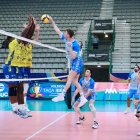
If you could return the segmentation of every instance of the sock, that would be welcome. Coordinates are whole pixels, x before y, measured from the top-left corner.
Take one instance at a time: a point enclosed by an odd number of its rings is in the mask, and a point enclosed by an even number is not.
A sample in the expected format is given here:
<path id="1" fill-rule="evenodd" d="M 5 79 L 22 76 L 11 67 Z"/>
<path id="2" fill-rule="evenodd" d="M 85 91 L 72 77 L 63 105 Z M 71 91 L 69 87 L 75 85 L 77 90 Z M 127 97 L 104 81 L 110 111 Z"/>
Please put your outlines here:
<path id="1" fill-rule="evenodd" d="M 20 112 L 21 111 L 26 110 L 25 104 L 20 104 L 19 107 Z"/>
<path id="2" fill-rule="evenodd" d="M 17 111 L 19 108 L 18 107 L 18 103 L 13 103 L 12 105 L 11 103 L 12 109 L 13 111 Z"/>

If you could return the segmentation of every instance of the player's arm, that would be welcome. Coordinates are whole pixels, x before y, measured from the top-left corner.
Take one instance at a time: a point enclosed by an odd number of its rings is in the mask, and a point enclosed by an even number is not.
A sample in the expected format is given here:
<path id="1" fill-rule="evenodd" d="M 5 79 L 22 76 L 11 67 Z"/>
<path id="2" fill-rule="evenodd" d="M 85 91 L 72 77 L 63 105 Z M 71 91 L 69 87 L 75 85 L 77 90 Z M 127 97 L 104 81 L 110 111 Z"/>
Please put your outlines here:
<path id="1" fill-rule="evenodd" d="M 52 17 L 48 15 L 47 18 L 48 16 L 49 20 L 57 34 L 59 35 L 60 38 L 62 34 L 62 33 L 58 27 L 57 26 L 55 22 Z"/>
<path id="2" fill-rule="evenodd" d="M 91 94 L 94 90 L 94 81 L 92 81 L 91 80 L 90 85 L 86 94 L 86 98 L 91 95 Z"/>
<path id="3" fill-rule="evenodd" d="M 38 25 L 36 25 L 35 31 L 36 31 L 34 39 L 34 41 L 38 41 L 40 33 L 40 26 Z"/>

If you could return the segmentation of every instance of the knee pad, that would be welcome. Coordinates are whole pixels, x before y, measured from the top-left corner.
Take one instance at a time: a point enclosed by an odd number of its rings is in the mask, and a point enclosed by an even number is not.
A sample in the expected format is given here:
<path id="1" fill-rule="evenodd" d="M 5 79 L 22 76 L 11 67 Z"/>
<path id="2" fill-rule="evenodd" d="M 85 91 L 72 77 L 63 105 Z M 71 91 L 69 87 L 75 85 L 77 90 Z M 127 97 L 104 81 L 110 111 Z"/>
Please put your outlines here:
<path id="1" fill-rule="evenodd" d="M 17 96 L 16 87 L 10 87 L 8 92 L 8 96 Z"/>
<path id="2" fill-rule="evenodd" d="M 23 86 L 24 89 L 24 93 L 27 93 L 29 88 L 29 84 L 28 83 L 24 83 Z"/>

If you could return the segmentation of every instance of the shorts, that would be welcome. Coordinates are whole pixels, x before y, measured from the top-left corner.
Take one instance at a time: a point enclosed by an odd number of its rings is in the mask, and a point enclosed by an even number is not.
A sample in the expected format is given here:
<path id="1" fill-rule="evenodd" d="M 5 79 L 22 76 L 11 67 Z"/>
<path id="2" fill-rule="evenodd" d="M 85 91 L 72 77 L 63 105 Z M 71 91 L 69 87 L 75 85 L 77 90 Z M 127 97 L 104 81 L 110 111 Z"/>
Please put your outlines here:
<path id="1" fill-rule="evenodd" d="M 28 67 L 18 67 L 18 79 L 25 79 L 30 78 L 30 68 Z"/>
<path id="2" fill-rule="evenodd" d="M 98 95 L 94 92 L 92 92 L 90 96 L 87 97 L 87 99 L 88 101 L 93 100 L 95 101 L 97 96 Z M 81 101 L 80 97 L 76 100 L 79 102 Z"/>
<path id="3" fill-rule="evenodd" d="M 132 98 L 139 99 L 140 96 L 137 92 L 137 90 L 130 89 L 129 91 L 128 98 Z"/>
<path id="4" fill-rule="evenodd" d="M 3 67 L 3 73 L 5 77 L 5 79 L 17 79 L 18 78 L 17 75 L 18 77 L 17 72 L 17 67 L 7 65 L 6 63 Z M 15 81 L 10 81 L 10 80 L 6 83 L 11 84 L 16 84 L 19 82 Z"/>
<path id="5" fill-rule="evenodd" d="M 75 71 L 79 74 L 82 74 L 82 70 L 84 65 L 83 62 L 82 58 L 78 58 L 76 61 L 72 61 L 71 68 L 71 70 Z"/>

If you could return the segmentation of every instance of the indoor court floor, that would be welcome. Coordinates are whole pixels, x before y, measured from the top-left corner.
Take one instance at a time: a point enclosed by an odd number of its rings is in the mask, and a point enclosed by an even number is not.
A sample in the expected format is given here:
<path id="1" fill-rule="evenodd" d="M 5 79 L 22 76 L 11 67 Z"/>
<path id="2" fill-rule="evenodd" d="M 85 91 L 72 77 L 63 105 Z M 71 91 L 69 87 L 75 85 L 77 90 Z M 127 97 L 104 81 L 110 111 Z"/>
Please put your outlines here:
<path id="1" fill-rule="evenodd" d="M 91 140 L 135 140 L 140 139 L 136 134 L 140 129 L 140 124 L 137 120 L 135 116 L 131 113 L 125 116 L 123 112 L 125 110 L 126 104 L 125 102 L 113 101 L 112 102 L 106 101 L 107 102 L 97 101 L 96 103 L 97 115 L 98 121 L 100 125 L 98 129 L 91 129 L 92 121 L 92 116 L 89 111 L 88 106 L 89 105 L 85 105 L 82 109 L 86 119 L 82 125 L 76 125 L 75 123 L 77 120 L 77 116 L 72 109 L 68 111 L 64 102 L 57 103 L 53 103 L 48 100 L 32 100 L 28 101 L 29 108 L 33 111 L 31 113 L 34 117 L 26 119 L 22 119 L 14 114 L 10 111 L 10 105 L 8 100 L 0 100 L 0 140 L 86 140 L 84 139 Z"/>

